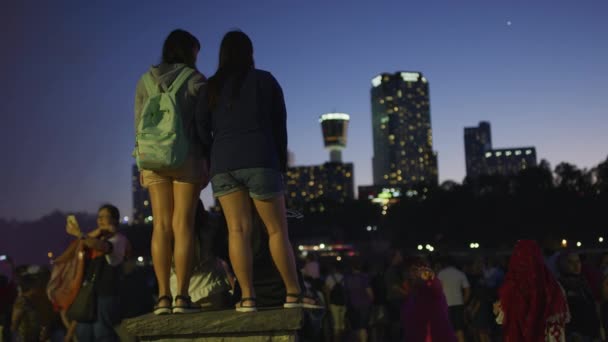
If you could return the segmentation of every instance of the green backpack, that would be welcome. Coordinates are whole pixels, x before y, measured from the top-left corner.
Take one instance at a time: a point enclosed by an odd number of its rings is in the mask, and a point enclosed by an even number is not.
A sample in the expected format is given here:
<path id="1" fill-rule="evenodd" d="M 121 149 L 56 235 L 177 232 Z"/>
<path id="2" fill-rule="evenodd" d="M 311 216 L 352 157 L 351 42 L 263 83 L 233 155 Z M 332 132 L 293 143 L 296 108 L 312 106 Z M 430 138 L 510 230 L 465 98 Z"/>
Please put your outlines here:
<path id="1" fill-rule="evenodd" d="M 151 74 L 146 72 L 143 77 L 143 82 L 148 93 L 148 98 L 143 107 L 141 118 L 136 128 L 136 145 L 134 153 L 139 170 L 152 170 L 157 171 L 174 169 L 182 165 L 188 156 L 189 142 L 184 130 L 181 113 L 177 103 L 176 95 L 181 87 L 193 73 L 194 69 L 185 67 L 168 88 L 162 85 L 157 85 Z"/>

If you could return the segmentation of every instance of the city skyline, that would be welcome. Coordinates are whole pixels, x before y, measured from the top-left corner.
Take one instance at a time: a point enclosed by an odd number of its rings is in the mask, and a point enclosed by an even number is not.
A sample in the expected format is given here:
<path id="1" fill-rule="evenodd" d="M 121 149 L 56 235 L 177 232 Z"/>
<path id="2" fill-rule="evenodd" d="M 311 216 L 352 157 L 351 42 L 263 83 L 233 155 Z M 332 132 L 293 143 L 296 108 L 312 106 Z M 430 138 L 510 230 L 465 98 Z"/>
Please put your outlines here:
<path id="1" fill-rule="evenodd" d="M 54 210 L 94 212 L 101 203 L 114 202 L 124 214 L 132 212 L 131 175 L 133 138 L 133 99 L 136 80 L 150 65 L 158 62 L 162 42 L 170 30 L 180 27 L 189 30 L 202 42 L 197 67 L 208 77 L 215 71 L 221 35 L 233 28 L 243 29 L 253 40 L 257 67 L 271 71 L 282 85 L 287 104 L 289 148 L 295 155 L 295 165 L 316 165 L 326 160 L 317 116 L 335 109 L 350 114 L 348 147 L 343 151 L 343 162 L 354 163 L 355 186 L 372 184 L 372 133 L 369 97 L 370 82 L 376 75 L 397 70 L 420 70 L 431 83 L 433 147 L 438 153 L 439 182 L 450 179 L 460 183 L 466 174 L 462 129 L 484 119 L 494 124 L 493 143 L 497 146 L 535 146 L 538 157 L 546 159 L 554 166 L 563 160 L 587 169 L 605 159 L 608 152 L 606 78 L 608 74 L 608 47 L 601 43 L 608 32 L 606 1 L 547 1 L 501 4 L 473 1 L 462 3 L 348 3 L 348 13 L 341 3 L 308 2 L 304 4 L 241 3 L 235 11 L 233 4 L 182 2 L 169 8 L 159 1 L 149 1 L 145 7 L 111 0 L 102 4 L 9 2 L 5 7 L 0 36 L 10 49 L 0 57 L 0 68 L 6 80 L 0 87 L 5 99 L 0 104 L 6 132 L 0 139 L 0 155 L 4 156 L 0 176 L 5 181 L 0 202 L 0 217 L 33 220 Z M 206 205 L 212 205 L 209 186 L 202 194 Z"/>

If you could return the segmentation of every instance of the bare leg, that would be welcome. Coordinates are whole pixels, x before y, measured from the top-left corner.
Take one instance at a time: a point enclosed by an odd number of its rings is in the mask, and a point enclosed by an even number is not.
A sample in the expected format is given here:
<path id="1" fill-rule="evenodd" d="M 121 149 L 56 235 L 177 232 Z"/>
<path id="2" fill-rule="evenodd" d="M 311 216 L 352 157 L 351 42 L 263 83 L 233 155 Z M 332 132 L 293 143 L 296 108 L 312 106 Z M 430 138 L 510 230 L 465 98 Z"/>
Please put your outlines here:
<path id="1" fill-rule="evenodd" d="M 178 295 L 188 295 L 190 279 L 192 270 L 194 227 L 194 222 L 197 200 L 200 195 L 200 187 L 198 184 L 178 183 L 173 183 L 173 190 L 174 207 L 172 220 L 173 234 L 175 241 L 174 251 L 175 271 L 176 272 Z M 178 300 L 175 304 L 180 305 L 186 304 Z"/>
<path id="2" fill-rule="evenodd" d="M 233 269 L 240 285 L 243 298 L 251 297 L 255 297 L 255 292 L 253 288 L 252 251 L 251 242 L 252 220 L 251 214 L 252 214 L 251 200 L 247 191 L 236 191 L 218 198 L 222 207 L 227 223 L 229 235 L 229 254 Z M 245 305 L 251 305 L 254 303 L 242 303 Z"/>
<path id="3" fill-rule="evenodd" d="M 154 269 L 157 280 L 159 292 L 159 296 L 171 295 L 169 281 L 172 256 L 173 230 L 172 229 L 173 204 L 173 184 L 168 182 L 149 185 L 149 192 L 152 205 L 153 219 L 153 225 L 152 244 L 151 249 Z M 162 306 L 168 306 L 172 304 L 165 301 L 158 304 Z"/>
<path id="4" fill-rule="evenodd" d="M 265 200 L 253 200 L 254 204 L 260 216 L 266 227 L 269 237 L 269 244 L 272 257 L 286 287 L 287 293 L 299 294 L 301 290 L 298 282 L 295 258 L 291 244 L 288 238 L 288 231 L 284 196 L 278 196 L 273 198 Z M 298 299 L 288 297 L 286 301 L 291 302 Z"/>

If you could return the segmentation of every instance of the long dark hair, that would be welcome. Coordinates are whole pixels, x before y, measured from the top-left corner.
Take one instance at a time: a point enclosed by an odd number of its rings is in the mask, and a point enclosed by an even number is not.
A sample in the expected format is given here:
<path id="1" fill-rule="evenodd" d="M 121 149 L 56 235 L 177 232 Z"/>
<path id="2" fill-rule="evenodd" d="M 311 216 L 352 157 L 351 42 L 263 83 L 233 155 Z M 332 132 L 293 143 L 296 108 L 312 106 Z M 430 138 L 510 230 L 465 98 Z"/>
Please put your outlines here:
<path id="1" fill-rule="evenodd" d="M 194 52 L 194 49 L 200 50 L 200 41 L 190 33 L 184 30 L 176 29 L 169 34 L 165 40 L 163 47 L 161 61 L 162 63 L 171 64 L 175 64 L 180 63 L 185 64 L 191 68 L 195 68 L 196 56 Z"/>
<path id="2" fill-rule="evenodd" d="M 208 100 L 210 109 L 214 109 L 218 102 L 221 91 L 228 77 L 235 77 L 231 96 L 232 100 L 238 98 L 243 81 L 249 71 L 254 68 L 253 47 L 251 40 L 244 32 L 236 30 L 227 33 L 223 38 L 221 43 L 218 68 L 216 72 L 208 81 Z"/>

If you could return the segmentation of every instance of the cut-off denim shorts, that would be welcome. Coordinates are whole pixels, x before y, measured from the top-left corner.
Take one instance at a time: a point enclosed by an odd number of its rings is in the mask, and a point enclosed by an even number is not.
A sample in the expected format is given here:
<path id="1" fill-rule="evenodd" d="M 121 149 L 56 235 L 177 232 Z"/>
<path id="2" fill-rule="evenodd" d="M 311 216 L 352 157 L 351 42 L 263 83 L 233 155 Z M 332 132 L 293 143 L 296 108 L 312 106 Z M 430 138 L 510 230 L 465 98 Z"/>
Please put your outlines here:
<path id="1" fill-rule="evenodd" d="M 216 174 L 212 177 L 211 181 L 214 197 L 220 197 L 238 191 L 244 190 L 249 192 L 249 196 L 254 199 L 263 200 L 269 199 L 284 194 L 283 178 L 281 173 L 277 170 L 269 168 L 245 168 Z"/>

